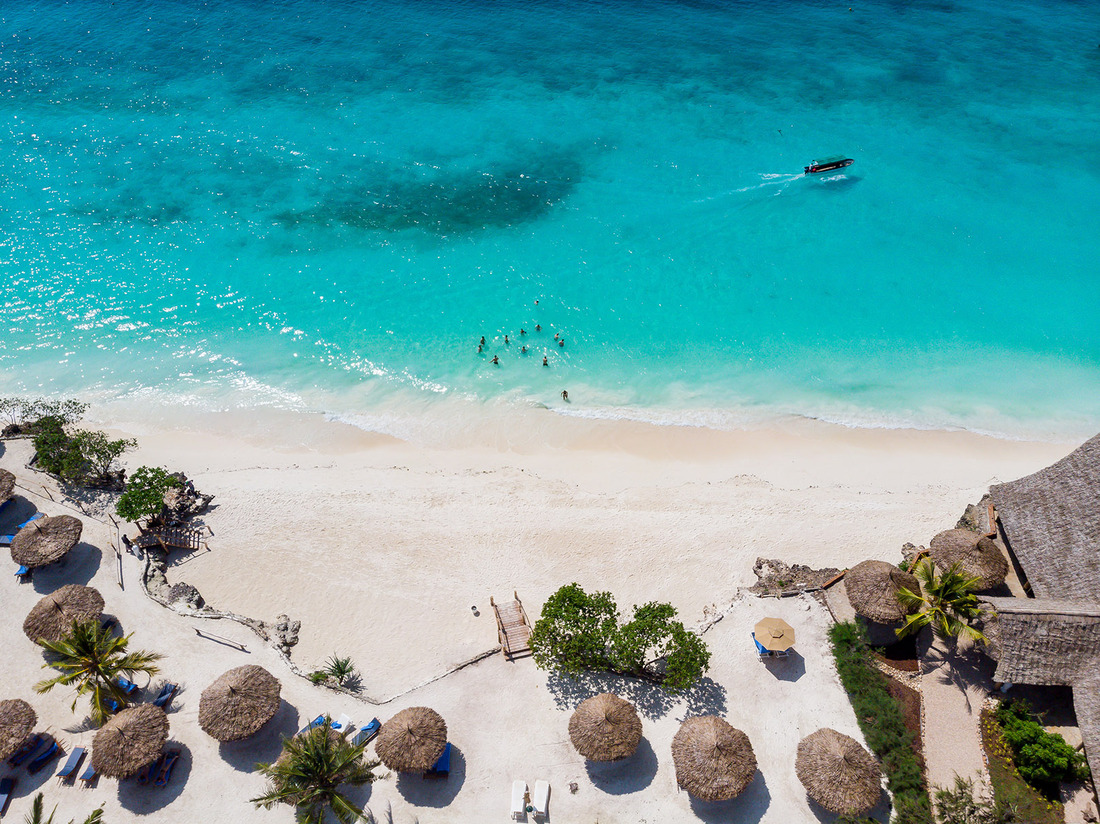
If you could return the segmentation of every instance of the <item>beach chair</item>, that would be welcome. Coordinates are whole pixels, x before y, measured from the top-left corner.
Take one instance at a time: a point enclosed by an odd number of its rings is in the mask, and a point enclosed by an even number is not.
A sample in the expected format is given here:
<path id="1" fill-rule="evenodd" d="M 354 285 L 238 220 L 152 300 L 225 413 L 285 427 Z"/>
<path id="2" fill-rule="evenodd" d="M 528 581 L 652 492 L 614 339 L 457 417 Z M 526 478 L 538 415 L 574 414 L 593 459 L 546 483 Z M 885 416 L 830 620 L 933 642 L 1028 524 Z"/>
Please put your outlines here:
<path id="1" fill-rule="evenodd" d="M 148 783 L 151 779 L 159 775 L 160 770 L 165 759 L 163 752 L 158 758 L 143 767 L 137 775 L 138 783 L 143 785 Z"/>
<path id="2" fill-rule="evenodd" d="M 105 705 L 109 714 L 115 714 L 125 707 L 122 703 L 113 698 L 107 697 L 105 699 Z"/>
<path id="3" fill-rule="evenodd" d="M 44 517 L 44 513 L 39 512 L 33 515 L 25 521 L 17 526 L 17 531 L 22 529 L 34 521 Z"/>
<path id="4" fill-rule="evenodd" d="M 120 687 L 127 695 L 131 695 L 139 690 L 138 686 L 132 682 L 121 676 L 118 676 L 115 680 L 116 685 Z"/>
<path id="5" fill-rule="evenodd" d="M 444 778 L 448 777 L 451 757 L 452 745 L 448 742 L 440 756 L 432 767 L 424 773 L 424 778 Z"/>
<path id="6" fill-rule="evenodd" d="M 79 779 L 83 784 L 84 787 L 89 787 L 94 783 L 98 776 L 98 773 L 93 765 L 89 762 L 84 772 L 80 774 Z"/>
<path id="7" fill-rule="evenodd" d="M 163 762 L 155 780 L 155 786 L 164 787 L 169 783 L 174 765 L 179 758 L 181 753 L 180 750 L 169 750 L 163 757 Z"/>
<path id="8" fill-rule="evenodd" d="M 13 540 L 15 536 L 12 534 L 4 534 L 0 536 L 0 547 L 10 547 Z"/>
<path id="9" fill-rule="evenodd" d="M 66 782 L 71 779 L 75 781 L 75 774 L 86 752 L 86 748 L 82 747 L 75 747 L 56 776 L 61 782 Z"/>
<path id="10" fill-rule="evenodd" d="M 550 791 L 550 785 L 548 781 L 542 780 L 537 780 L 534 786 L 534 790 L 531 803 L 534 808 L 533 815 L 536 819 L 548 817 L 548 806 Z"/>
<path id="11" fill-rule="evenodd" d="M 15 785 L 15 778 L 11 777 L 6 777 L 0 780 L 0 815 L 4 814 Z"/>
<path id="12" fill-rule="evenodd" d="M 763 658 L 770 657 L 772 653 L 768 650 L 756 639 L 755 632 L 751 633 L 751 634 L 758 653 L 762 659 Z"/>
<path id="13" fill-rule="evenodd" d="M 373 718 L 370 722 L 359 731 L 351 743 L 356 746 L 364 745 L 370 742 L 379 732 L 381 728 L 381 724 L 378 718 Z"/>
<path id="14" fill-rule="evenodd" d="M 45 739 L 44 734 L 35 734 L 24 742 L 20 747 L 8 760 L 8 764 L 13 767 L 18 767 L 29 757 L 36 751 Z"/>
<path id="15" fill-rule="evenodd" d="M 38 772 L 50 761 L 60 756 L 64 752 L 52 736 L 46 736 L 49 742 L 49 746 L 29 763 L 27 767 L 28 773 L 33 775 Z"/>
<path id="16" fill-rule="evenodd" d="M 21 565 L 14 574 L 23 583 L 31 581 L 31 571 L 26 565 Z"/>
<path id="17" fill-rule="evenodd" d="M 296 735 L 303 735 L 316 727 L 324 725 L 326 717 L 325 715 L 320 715 L 310 722 L 300 730 Z"/>
<path id="18" fill-rule="evenodd" d="M 331 728 L 345 735 L 354 729 L 350 717 L 346 714 L 341 714 L 337 720 L 331 722 Z"/>
<path id="19" fill-rule="evenodd" d="M 166 683 L 162 688 L 158 696 L 154 699 L 153 704 L 159 707 L 166 708 L 168 704 L 178 689 L 178 685 Z"/>
<path id="20" fill-rule="evenodd" d="M 779 651 L 775 651 L 772 653 L 774 657 L 779 658 L 788 658 L 790 654 L 789 650 L 783 650 Z"/>
<path id="21" fill-rule="evenodd" d="M 528 788 L 527 783 L 521 780 L 517 780 L 513 782 L 511 804 L 511 818 L 516 821 L 520 820 L 524 817 L 527 798 Z"/>

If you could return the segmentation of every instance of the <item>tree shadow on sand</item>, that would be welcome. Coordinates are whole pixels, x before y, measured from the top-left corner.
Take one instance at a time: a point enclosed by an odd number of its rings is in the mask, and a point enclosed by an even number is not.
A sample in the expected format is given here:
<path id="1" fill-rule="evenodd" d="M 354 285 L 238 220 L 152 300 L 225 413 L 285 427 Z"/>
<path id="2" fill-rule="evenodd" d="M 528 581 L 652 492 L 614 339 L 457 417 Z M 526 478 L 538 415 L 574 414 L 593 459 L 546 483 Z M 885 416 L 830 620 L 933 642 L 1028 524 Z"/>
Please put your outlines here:
<path id="1" fill-rule="evenodd" d="M 411 804 L 424 807 L 444 807 L 450 804 L 461 789 L 466 777 L 466 761 L 462 752 L 452 744 L 450 769 L 449 776 L 437 778 L 425 778 L 419 773 L 398 773 L 396 784 L 403 798 Z"/>
<path id="2" fill-rule="evenodd" d="M 658 760 L 650 742 L 643 737 L 639 743 L 638 748 L 632 756 L 618 761 L 608 762 L 586 761 L 586 767 L 590 780 L 599 790 L 612 795 L 621 795 L 641 791 L 651 784 L 657 772 Z"/>
<path id="3" fill-rule="evenodd" d="M 67 584 L 75 584 L 88 585 L 98 571 L 102 562 L 103 554 L 102 550 L 81 540 L 62 559 L 50 565 L 34 570 L 32 574 L 32 584 L 36 593 L 46 595 Z"/>
<path id="4" fill-rule="evenodd" d="M 282 752 L 284 737 L 292 737 L 298 731 L 298 711 L 284 700 L 280 699 L 279 707 L 273 717 L 254 736 L 238 741 L 219 743 L 219 754 L 223 761 L 242 772 L 254 772 L 258 762 L 272 763 Z"/>
<path id="5" fill-rule="evenodd" d="M 122 807 L 138 815 L 144 815 L 161 809 L 174 801 L 183 791 L 190 776 L 192 767 L 192 755 L 189 749 L 177 741 L 169 740 L 164 747 L 165 752 L 178 749 L 181 755 L 174 765 L 169 783 L 162 787 L 154 785 L 155 775 L 145 784 L 140 784 L 135 776 L 118 781 L 118 798 Z"/>
<path id="6" fill-rule="evenodd" d="M 727 824 L 732 821 L 741 824 L 755 824 L 762 819 L 770 803 L 771 796 L 762 773 L 758 771 L 745 791 L 738 796 L 727 801 L 715 802 L 707 802 L 691 797 L 690 804 L 693 813 L 702 821 L 712 824 Z"/>
<path id="7" fill-rule="evenodd" d="M 558 707 L 562 709 L 572 709 L 588 698 L 601 693 L 608 692 L 616 694 L 632 703 L 641 715 L 650 720 L 655 720 L 665 716 L 682 701 L 686 703 L 690 715 L 711 714 L 723 715 L 726 710 L 725 688 L 710 678 L 704 676 L 692 689 L 682 693 L 670 693 L 650 681 L 605 673 L 584 673 L 577 676 L 567 676 L 552 672 L 547 678 L 547 689 Z"/>

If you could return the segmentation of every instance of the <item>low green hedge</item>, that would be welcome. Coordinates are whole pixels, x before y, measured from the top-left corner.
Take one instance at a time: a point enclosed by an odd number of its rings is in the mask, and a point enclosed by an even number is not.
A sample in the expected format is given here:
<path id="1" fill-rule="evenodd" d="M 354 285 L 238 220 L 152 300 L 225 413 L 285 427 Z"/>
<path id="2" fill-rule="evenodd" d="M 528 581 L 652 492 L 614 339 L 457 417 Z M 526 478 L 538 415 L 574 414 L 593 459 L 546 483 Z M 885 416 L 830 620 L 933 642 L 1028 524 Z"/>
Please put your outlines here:
<path id="1" fill-rule="evenodd" d="M 895 699 L 889 694 L 887 679 L 872 663 L 870 648 L 860 627 L 852 623 L 840 623 L 831 628 L 830 637 L 839 676 L 848 695 L 867 743 L 882 762 L 894 803 L 897 824 L 932 824 L 933 820 L 929 798 L 918 759 L 913 749 L 914 738 L 906 728 L 902 712 Z"/>
<path id="2" fill-rule="evenodd" d="M 1015 766 L 1021 777 L 1050 800 L 1059 800 L 1059 783 L 1086 780 L 1089 776 L 1089 769 L 1084 756 L 1068 744 L 1061 735 L 1049 733 L 1038 722 L 1026 702 L 1015 700 L 1001 703 L 996 709 L 995 718 L 1001 726 L 1004 740 L 1011 749 Z"/>

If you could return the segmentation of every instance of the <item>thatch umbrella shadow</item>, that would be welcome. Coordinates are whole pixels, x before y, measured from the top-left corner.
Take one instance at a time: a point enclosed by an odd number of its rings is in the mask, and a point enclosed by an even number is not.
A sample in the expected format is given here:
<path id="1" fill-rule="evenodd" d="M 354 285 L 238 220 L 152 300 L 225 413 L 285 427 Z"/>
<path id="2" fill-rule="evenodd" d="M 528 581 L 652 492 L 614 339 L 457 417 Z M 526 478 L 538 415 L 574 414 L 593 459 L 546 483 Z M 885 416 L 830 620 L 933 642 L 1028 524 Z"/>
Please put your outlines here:
<path id="1" fill-rule="evenodd" d="M 728 800 L 707 802 L 690 795 L 689 802 L 692 811 L 697 818 L 708 824 L 728 824 L 733 821 L 742 824 L 755 824 L 763 819 L 770 804 L 771 796 L 763 774 L 757 770 L 744 791 L 736 797 Z"/>
<path id="2" fill-rule="evenodd" d="M 35 591 L 41 594 L 47 594 L 66 584 L 75 584 L 88 585 L 99 571 L 104 554 L 102 550 L 82 540 L 63 558 L 58 562 L 33 571 L 32 584 Z"/>
<path id="3" fill-rule="evenodd" d="M 283 739 L 292 737 L 299 728 L 298 710 L 281 698 L 279 708 L 269 722 L 262 727 L 259 732 L 247 739 L 219 743 L 219 754 L 222 760 L 240 772 L 253 773 L 258 762 L 270 763 L 276 761 L 283 749 Z"/>
<path id="4" fill-rule="evenodd" d="M 37 721 L 37 714 L 31 705 L 22 699 L 7 699 L 0 702 L 0 761 L 5 760 L 17 750 L 22 743 L 31 733 Z"/>
<path id="5" fill-rule="evenodd" d="M 248 664 L 228 670 L 203 691 L 200 697 L 198 718 L 200 727 L 209 735 L 219 741 L 234 741 L 248 738 L 255 734 L 273 717 L 280 707 L 281 683 L 260 665 Z"/>
<path id="6" fill-rule="evenodd" d="M 425 778 L 422 774 L 408 773 L 398 773 L 396 783 L 397 787 L 403 798 L 409 803 L 417 806 L 441 808 L 450 804 L 461 790 L 466 777 L 466 759 L 461 751 L 452 743 L 450 771 L 447 777 L 433 778 Z"/>
<path id="7" fill-rule="evenodd" d="M 649 741 L 643 737 L 639 742 L 633 754 L 621 760 L 608 762 L 586 761 L 586 769 L 591 782 L 601 791 L 611 795 L 623 795 L 641 791 L 648 787 L 655 777 L 658 769 L 658 758 Z"/>
<path id="8" fill-rule="evenodd" d="M 143 785 L 134 780 L 123 780 L 118 782 L 118 798 L 121 806 L 136 815 L 142 815 L 155 812 L 169 805 L 179 797 L 186 787 L 192 771 L 193 759 L 190 749 L 178 741 L 172 740 L 165 743 L 164 752 L 177 750 L 181 753 L 174 765 L 168 785 L 162 787 L 154 785 L 155 775 L 151 777 L 148 784 Z"/>
<path id="9" fill-rule="evenodd" d="M 24 634 L 33 642 L 37 643 L 41 640 L 56 642 L 69 635 L 72 630 L 73 622 L 99 621 L 105 605 L 102 595 L 94 588 L 76 584 L 69 584 L 58 589 L 39 600 L 29 612 L 23 624 Z"/>
<path id="10" fill-rule="evenodd" d="M 50 565 L 60 560 L 79 542 L 84 524 L 78 519 L 70 515 L 46 516 L 46 517 L 33 521 L 20 529 L 11 542 L 10 551 L 13 562 L 33 570 Z"/>

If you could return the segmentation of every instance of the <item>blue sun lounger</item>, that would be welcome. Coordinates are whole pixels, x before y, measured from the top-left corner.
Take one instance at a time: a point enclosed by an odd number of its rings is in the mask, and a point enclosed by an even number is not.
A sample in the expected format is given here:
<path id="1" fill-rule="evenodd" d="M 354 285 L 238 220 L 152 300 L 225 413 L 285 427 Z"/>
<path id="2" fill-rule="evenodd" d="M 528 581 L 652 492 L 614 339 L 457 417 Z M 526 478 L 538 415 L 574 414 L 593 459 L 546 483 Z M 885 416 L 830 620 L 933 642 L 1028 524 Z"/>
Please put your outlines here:
<path id="1" fill-rule="evenodd" d="M 381 723 L 377 718 L 373 718 L 370 723 L 364 726 L 360 731 L 352 740 L 354 746 L 364 745 L 370 742 L 379 732 L 381 728 Z"/>
<path id="2" fill-rule="evenodd" d="M 86 752 L 86 748 L 82 747 L 76 747 L 72 752 L 59 772 L 56 777 L 63 782 L 71 779 L 75 779 L 75 774 L 78 767 Z"/>
<path id="3" fill-rule="evenodd" d="M 169 783 L 174 765 L 179 758 L 181 753 L 179 750 L 170 750 L 165 754 L 163 763 L 159 772 L 155 780 L 155 786 L 164 787 Z"/>
<path id="4" fill-rule="evenodd" d="M 15 785 L 15 779 L 12 777 L 6 777 L 0 780 L 0 816 L 4 813 Z"/>
<path id="5" fill-rule="evenodd" d="M 35 734 L 34 736 L 23 743 L 20 747 L 8 760 L 8 764 L 14 768 L 20 765 L 37 750 L 45 739 L 44 734 Z"/>
<path id="6" fill-rule="evenodd" d="M 755 634 L 753 631 L 752 637 L 757 650 L 761 657 L 771 657 L 771 652 L 764 647 L 756 638 Z"/>
<path id="7" fill-rule="evenodd" d="M 14 574 L 23 582 L 30 580 L 31 571 L 26 565 L 21 565 Z"/>
<path id="8" fill-rule="evenodd" d="M 325 715 L 319 715 L 318 717 L 309 723 L 298 732 L 297 735 L 301 735 L 308 732 L 316 727 L 325 725 Z"/>
<path id="9" fill-rule="evenodd" d="M 120 676 L 116 678 L 115 682 L 127 695 L 131 695 L 139 689 L 137 685 L 123 677 Z"/>
<path id="10" fill-rule="evenodd" d="M 55 740 L 51 736 L 47 736 L 49 743 L 48 748 L 30 762 L 27 767 L 28 774 L 34 774 L 40 771 L 47 763 L 63 754 L 63 751 Z"/>
<path id="11" fill-rule="evenodd" d="M 83 782 L 86 787 L 91 785 L 95 781 L 99 774 L 90 761 L 83 773 L 79 776 L 79 780 Z"/>
<path id="12" fill-rule="evenodd" d="M 163 708 L 167 706 L 178 689 L 178 685 L 166 683 L 162 688 L 158 696 L 154 699 L 153 704 Z"/>
<path id="13" fill-rule="evenodd" d="M 151 762 L 141 769 L 136 777 L 139 784 L 146 784 L 152 779 L 159 775 L 160 770 L 166 756 L 162 753 L 157 759 Z"/>
<path id="14" fill-rule="evenodd" d="M 17 531 L 22 529 L 34 521 L 44 517 L 44 513 L 39 512 L 33 515 L 25 521 L 17 526 Z"/>
<path id="15" fill-rule="evenodd" d="M 445 747 L 442 754 L 436 762 L 429 770 L 424 773 L 424 778 L 446 778 L 449 774 L 449 769 L 451 757 L 452 745 L 448 742 Z"/>
<path id="16" fill-rule="evenodd" d="M 13 540 L 15 536 L 12 534 L 5 534 L 0 536 L 0 547 L 10 547 Z"/>

